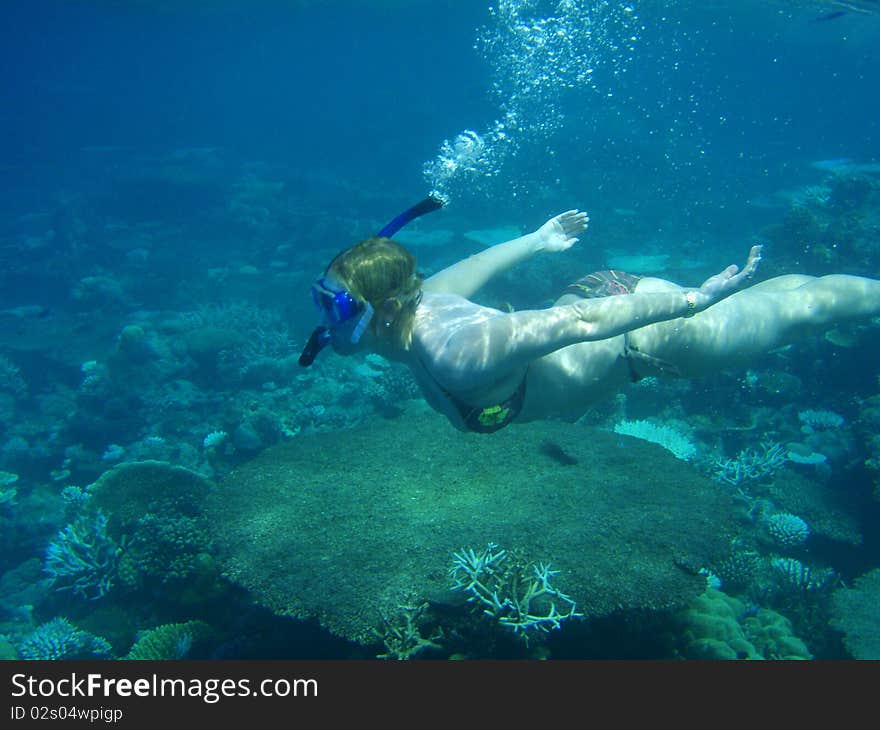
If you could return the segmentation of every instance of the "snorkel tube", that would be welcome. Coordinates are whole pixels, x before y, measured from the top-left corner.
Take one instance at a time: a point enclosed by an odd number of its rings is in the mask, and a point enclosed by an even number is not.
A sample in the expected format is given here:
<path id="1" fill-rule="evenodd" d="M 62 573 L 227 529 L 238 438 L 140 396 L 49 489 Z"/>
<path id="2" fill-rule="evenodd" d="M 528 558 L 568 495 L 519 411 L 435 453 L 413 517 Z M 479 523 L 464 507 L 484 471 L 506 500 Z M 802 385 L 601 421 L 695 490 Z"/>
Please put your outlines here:
<path id="1" fill-rule="evenodd" d="M 311 334 L 298 360 L 299 365 L 303 367 L 307 367 L 311 365 L 319 352 L 329 343 L 331 338 L 328 328 L 324 326 L 318 326 Z"/>
<path id="2" fill-rule="evenodd" d="M 436 192 L 432 192 L 427 197 L 398 215 L 388 223 L 377 233 L 377 237 L 390 238 L 406 225 L 415 219 L 439 209 L 446 203 L 446 199 Z M 306 367 L 311 365 L 320 351 L 330 343 L 331 337 L 329 329 L 323 325 L 319 325 L 311 334 L 298 360 L 299 366 Z M 369 320 L 363 318 L 357 329 L 355 342 L 359 340 Z"/>
<path id="3" fill-rule="evenodd" d="M 402 228 L 414 219 L 422 216 L 439 209 L 444 205 L 445 201 L 438 193 L 431 193 L 429 196 L 400 214 L 382 228 L 376 235 L 380 237 L 390 238 Z"/>

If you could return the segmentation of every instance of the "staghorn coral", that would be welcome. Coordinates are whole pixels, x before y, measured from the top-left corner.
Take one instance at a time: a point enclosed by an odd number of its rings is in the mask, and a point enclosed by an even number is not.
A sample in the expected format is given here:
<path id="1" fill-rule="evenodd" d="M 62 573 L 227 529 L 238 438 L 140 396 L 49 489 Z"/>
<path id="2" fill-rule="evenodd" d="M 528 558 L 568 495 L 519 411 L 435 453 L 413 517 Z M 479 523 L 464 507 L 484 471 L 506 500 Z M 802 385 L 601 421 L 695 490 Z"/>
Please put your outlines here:
<path id="1" fill-rule="evenodd" d="M 429 605 L 426 601 L 417 605 L 399 605 L 397 612 L 391 615 L 383 616 L 381 630 L 376 630 L 375 634 L 383 643 L 385 651 L 376 657 L 382 659 L 409 660 L 426 650 L 432 649 L 437 650 L 442 648 L 438 642 L 443 638 L 443 630 L 435 627 L 426 637 L 422 633 L 426 626 Z"/>
<path id="2" fill-rule="evenodd" d="M 208 553 L 208 538 L 197 519 L 181 515 L 168 515 L 160 516 L 148 512 L 131 527 L 131 536 L 128 540 L 125 553 L 120 561 L 120 579 L 130 587 L 141 586 L 145 581 L 162 585 L 175 584 L 183 585 L 198 578 L 203 571 L 212 572 L 213 561 Z"/>
<path id="3" fill-rule="evenodd" d="M 453 552 L 453 566 L 450 573 L 455 582 L 452 590 L 461 590 L 469 594 L 468 602 L 474 604 L 502 626 L 527 639 L 531 635 L 561 628 L 561 622 L 584 615 L 576 612 L 576 602 L 549 583 L 561 571 L 552 570 L 549 563 L 528 563 L 518 553 L 500 549 L 492 542 L 478 554 L 472 548 Z"/>
<path id="4" fill-rule="evenodd" d="M 715 459 L 712 466 L 714 478 L 718 481 L 734 486 L 741 486 L 748 482 L 754 482 L 770 477 L 784 465 L 787 459 L 785 450 L 780 444 L 768 441 L 761 444 L 759 449 L 744 449 L 739 452 L 735 459 Z"/>

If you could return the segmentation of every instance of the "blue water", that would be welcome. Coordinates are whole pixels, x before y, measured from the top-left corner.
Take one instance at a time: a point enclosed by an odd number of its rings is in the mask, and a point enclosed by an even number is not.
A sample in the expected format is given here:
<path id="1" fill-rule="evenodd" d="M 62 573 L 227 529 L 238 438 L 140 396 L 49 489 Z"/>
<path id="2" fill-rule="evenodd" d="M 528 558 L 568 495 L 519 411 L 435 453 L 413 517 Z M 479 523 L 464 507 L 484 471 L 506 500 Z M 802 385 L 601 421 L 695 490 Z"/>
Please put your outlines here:
<path id="1" fill-rule="evenodd" d="M 396 398 L 415 396 L 403 386 L 385 387 L 382 404 L 344 386 L 355 374 L 338 363 L 327 367 L 325 381 L 299 381 L 278 362 L 298 353 L 315 323 L 308 287 L 334 253 L 373 232 L 432 188 L 422 169 L 462 130 L 473 130 L 499 149 L 486 131 L 515 105 L 508 92 L 512 74 L 478 39 L 498 31 L 487 1 L 169 2 L 7 0 L 0 13 L 0 471 L 17 475 L 15 500 L 0 504 L 3 536 L 0 557 L 0 634 L 16 646 L 40 624 L 64 615 L 99 636 L 103 627 L 87 605 L 65 607 L 46 584 L 38 562 L 72 515 L 60 492 L 66 485 L 84 488 L 116 463 L 155 458 L 216 476 L 296 434 L 340 430 L 396 413 Z M 463 232 L 505 226 L 527 232 L 562 210 L 578 207 L 591 212 L 591 230 L 577 248 L 513 291 L 511 278 L 484 294 L 489 305 L 539 306 L 573 278 L 630 257 L 672 254 L 655 274 L 692 284 L 744 255 L 750 242 L 766 241 L 766 272 L 879 274 L 880 15 L 851 12 L 825 20 L 834 3 L 579 2 L 609 24 L 594 36 L 592 84 L 553 89 L 535 73 L 536 96 L 521 99 L 515 154 L 500 153 L 489 174 L 456 182 L 447 208 L 413 227 L 418 232 L 448 235 L 444 245 L 413 245 L 421 267 L 429 273 L 481 248 Z M 802 384 L 787 406 L 845 411 L 850 438 L 819 480 L 848 483 L 864 539 L 862 550 L 830 548 L 816 559 L 851 578 L 876 567 L 876 510 L 868 459 L 877 458 L 877 351 L 864 331 L 847 332 L 857 350 L 816 342 L 806 356 L 761 362 L 758 370 L 796 376 Z M 224 641 L 203 650 L 205 656 L 265 655 L 253 627 L 278 620 L 254 605 L 239 647 L 228 620 L 206 605 L 199 616 L 162 608 L 136 626 L 112 627 L 114 650 L 137 630 L 191 618 L 223 623 Z M 686 414 L 713 398 L 719 410 L 736 398 L 743 414 L 760 406 L 740 372 L 686 392 L 670 390 Z M 218 467 L 204 457 L 204 436 L 246 422 L 231 463 Z M 863 182 L 868 195 L 837 209 L 816 199 L 844 178 Z M 814 213 L 822 232 L 800 238 L 786 223 L 798 205 Z M 559 14 L 565 3 L 521 2 L 531 20 Z M 313 652 L 345 657 L 363 650 L 323 637 Z M 847 656 L 837 635 L 816 642 L 816 655 Z M 220 344 L 194 344 L 196 324 L 211 330 Z M 289 630 L 286 657 L 300 652 L 299 624 Z M 247 370 L 257 357 L 276 361 L 265 376 Z M 114 373 L 121 352 L 135 365 L 125 376 Z M 553 119 L 537 131 L 525 125 L 552 111 Z M 278 388 L 292 389 L 294 401 L 271 400 Z M 269 413 L 257 426 L 248 412 Z"/>

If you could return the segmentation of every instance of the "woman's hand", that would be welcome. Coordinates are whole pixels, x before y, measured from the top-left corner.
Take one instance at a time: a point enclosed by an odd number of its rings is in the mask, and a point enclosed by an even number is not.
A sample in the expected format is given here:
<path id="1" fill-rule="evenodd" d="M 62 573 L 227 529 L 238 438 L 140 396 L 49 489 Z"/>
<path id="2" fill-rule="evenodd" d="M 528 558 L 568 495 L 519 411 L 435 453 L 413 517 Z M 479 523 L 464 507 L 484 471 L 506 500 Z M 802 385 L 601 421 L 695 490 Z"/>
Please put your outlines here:
<path id="1" fill-rule="evenodd" d="M 579 240 L 578 236 L 586 230 L 589 220 L 588 214 L 575 209 L 564 212 L 550 219 L 535 232 L 536 238 L 536 251 L 559 252 L 567 250 Z"/>
<path id="2" fill-rule="evenodd" d="M 754 274 L 761 259 L 762 246 L 756 245 L 751 248 L 746 264 L 741 271 L 736 265 L 731 265 L 720 273 L 708 279 L 696 290 L 687 291 L 688 302 L 692 304 L 694 312 L 703 310 L 733 293 L 743 287 L 747 280 Z"/>

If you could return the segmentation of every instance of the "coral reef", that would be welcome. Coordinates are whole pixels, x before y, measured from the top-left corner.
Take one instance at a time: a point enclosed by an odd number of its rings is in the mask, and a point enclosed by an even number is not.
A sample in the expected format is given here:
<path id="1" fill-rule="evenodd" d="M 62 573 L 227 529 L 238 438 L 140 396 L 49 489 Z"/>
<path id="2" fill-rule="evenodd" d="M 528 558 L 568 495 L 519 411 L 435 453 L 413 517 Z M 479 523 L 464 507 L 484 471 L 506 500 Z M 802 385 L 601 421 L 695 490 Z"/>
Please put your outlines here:
<path id="1" fill-rule="evenodd" d="M 10 359 L 0 354 L 0 392 L 4 392 L 9 394 L 16 398 L 23 397 L 27 392 L 27 385 L 21 374 L 20 368 L 15 365 Z"/>
<path id="2" fill-rule="evenodd" d="M 10 507 L 14 506 L 17 493 L 17 489 L 14 485 L 18 480 L 18 475 L 10 472 L 0 471 L 0 509 L 5 505 Z"/>
<path id="3" fill-rule="evenodd" d="M 67 619 L 59 617 L 40 625 L 15 644 L 19 658 L 29 660 L 64 660 L 87 659 L 106 659 L 112 657 L 112 649 L 109 643 L 101 637 L 92 635 L 77 628 Z"/>
<path id="4" fill-rule="evenodd" d="M 880 201 L 880 187 L 874 178 L 859 171 L 833 175 L 823 186 L 809 186 L 790 197 L 790 205 L 781 223 L 770 226 L 763 232 L 779 256 L 806 263 L 812 267 L 825 270 L 830 266 L 839 266 L 845 261 L 856 265 L 861 273 L 870 274 L 871 269 L 876 267 L 878 253 L 875 244 L 877 206 Z"/>
<path id="5" fill-rule="evenodd" d="M 875 568 L 857 579 L 852 588 L 839 588 L 833 595 L 833 603 L 832 626 L 844 633 L 844 644 L 851 655 L 857 659 L 880 660 L 880 568 Z"/>
<path id="6" fill-rule="evenodd" d="M 485 439 L 452 431 L 440 416 L 408 412 L 406 418 L 346 432 L 343 449 L 337 434 L 315 434 L 275 446 L 233 472 L 208 495 L 205 515 L 225 575 L 250 590 L 257 601 L 279 614 L 318 619 L 328 630 L 350 639 L 368 643 L 374 639 L 373 627 L 401 605 L 414 605 L 411 597 L 445 604 L 452 600 L 446 579 L 448 556 L 462 545 L 484 544 L 490 539 L 552 562 L 565 578 L 566 593 L 586 617 L 605 616 L 618 611 L 661 608 L 681 604 L 702 590 L 706 582 L 697 570 L 724 555 L 737 528 L 734 499 L 688 465 L 652 445 L 635 440 L 623 444 L 617 435 L 550 422 L 516 427 Z M 541 447 L 548 441 L 571 458 L 558 460 Z M 455 461 L 437 456 L 455 452 Z"/>
<path id="7" fill-rule="evenodd" d="M 772 610 L 761 608 L 752 611 L 742 602 L 718 590 L 710 588 L 692 602 L 688 608 L 681 613 L 683 653 L 686 658 L 699 659 L 767 659 L 772 660 L 813 658 L 810 651 L 801 639 L 794 635 L 791 623 L 782 615 Z"/>
<path id="8" fill-rule="evenodd" d="M 808 540 L 810 533 L 809 525 L 801 518 L 794 514 L 780 512 L 772 514 L 764 518 L 764 524 L 769 534 L 776 544 L 782 548 L 796 548 L 801 546 Z"/>
<path id="9" fill-rule="evenodd" d="M 204 622 L 196 620 L 186 622 L 170 624 L 165 624 L 143 632 L 127 654 L 122 658 L 128 660 L 148 660 L 155 661 L 186 659 L 194 643 L 204 640 L 211 632 L 210 627 Z"/>
<path id="10" fill-rule="evenodd" d="M 429 603 L 424 602 L 414 605 L 402 604 L 392 616 L 383 616 L 381 630 L 375 632 L 376 636 L 381 639 L 385 650 L 376 657 L 382 659 L 407 660 L 413 659 L 427 650 L 439 650 L 443 647 L 438 642 L 443 639 L 443 629 L 435 629 L 429 632 L 427 636 L 423 635 Z"/>
<path id="11" fill-rule="evenodd" d="M 471 548 L 453 552 L 453 566 L 450 573 L 455 582 L 453 589 L 469 593 L 468 602 L 503 626 L 526 638 L 534 634 L 561 628 L 562 622 L 583 615 L 576 612 L 576 603 L 570 597 L 551 585 L 550 580 L 559 574 L 549 563 L 530 563 L 514 552 L 501 549 L 492 542 L 478 554 Z"/>
<path id="12" fill-rule="evenodd" d="M 117 577 L 117 568 L 122 547 L 107 532 L 107 521 L 105 515 L 98 513 L 83 515 L 60 531 L 56 537 L 48 546 L 44 563 L 44 571 L 49 575 L 56 590 L 70 590 L 74 595 L 87 600 L 96 600 L 108 593 Z"/>
<path id="13" fill-rule="evenodd" d="M 824 538 L 849 545 L 859 545 L 863 542 L 854 496 L 802 476 L 790 469 L 781 469 L 773 482 L 760 492 L 758 496 L 766 496 L 778 511 L 794 514 L 807 523 L 811 532 Z"/>
<path id="14" fill-rule="evenodd" d="M 794 558 L 786 557 L 770 557 L 768 564 L 778 581 L 778 588 L 784 591 L 801 597 L 808 592 L 821 590 L 832 584 L 835 578 L 833 571 L 828 568 L 814 568 Z"/>
<path id="15" fill-rule="evenodd" d="M 314 319 L 307 288 L 351 232 L 377 230 L 373 216 L 398 204 L 395 195 L 327 173 L 232 161 L 217 149 L 188 149 L 155 155 L 119 153 L 95 176 L 96 186 L 1 224 L 0 239 L 0 531 L 0 657 L 125 656 L 156 659 L 188 657 L 213 640 L 217 655 L 236 656 L 285 636 L 291 653 L 332 632 L 370 647 L 366 649 L 332 638 L 337 655 L 381 652 L 383 658 L 524 654 L 522 634 L 547 651 L 589 652 L 583 637 L 638 624 L 666 627 L 669 612 L 701 595 L 707 578 L 735 598 L 706 593 L 702 621 L 718 630 L 695 638 L 684 655 L 779 656 L 806 654 L 773 610 L 784 614 L 817 656 L 876 656 L 875 571 L 850 584 L 869 559 L 880 491 L 880 399 L 870 326 L 841 327 L 814 341 L 772 353 L 749 369 L 694 381 L 649 379 L 593 409 L 578 426 L 549 423 L 515 427 L 486 441 L 459 434 L 421 414 L 426 406 L 407 368 L 377 356 L 326 357 L 307 371 L 294 362 Z M 828 177 L 784 194 L 788 212 L 767 234 L 764 273 L 864 273 L 875 277 L 880 261 L 880 193 L 875 168 L 849 163 L 820 168 Z M 606 231 L 598 214 L 580 266 L 632 266 L 683 281 L 695 279 L 724 241 L 666 220 L 659 236 L 646 206 L 625 205 Z M 570 281 L 572 258 L 544 257 L 502 275 L 480 293 L 482 303 L 504 309 L 540 306 Z M 413 233 L 421 270 L 429 273 L 456 260 L 494 221 L 458 208 L 447 231 Z M 459 557 L 460 590 L 450 590 L 447 567 L 453 550 Z M 509 548 L 503 553 L 461 549 L 491 541 Z M 597 423 L 643 442 L 582 427 Z"/>
<path id="16" fill-rule="evenodd" d="M 774 475 L 776 471 L 784 465 L 788 458 L 783 447 L 779 444 L 772 442 L 761 443 L 760 449 L 742 449 L 734 459 L 719 458 L 713 459 L 712 469 L 714 478 L 726 484 L 738 487 L 750 482 L 756 482 Z"/>
<path id="17" fill-rule="evenodd" d="M 624 420 L 615 424 L 613 429 L 615 433 L 631 436 L 660 445 L 678 458 L 684 460 L 690 460 L 697 454 L 696 446 L 685 436 L 667 425 L 658 425 L 645 420 L 630 421 Z"/>
<path id="18" fill-rule="evenodd" d="M 201 521 L 203 504 L 212 487 L 210 481 L 195 472 L 162 461 L 126 462 L 108 471 L 88 488 L 91 506 L 108 514 L 107 533 L 117 541 L 125 540 L 125 549 L 118 561 L 118 582 L 130 589 L 155 589 L 167 593 L 170 584 L 178 589 L 171 594 L 178 601 L 194 601 L 211 599 L 216 589 L 217 571 L 210 553 L 210 539 Z"/>

